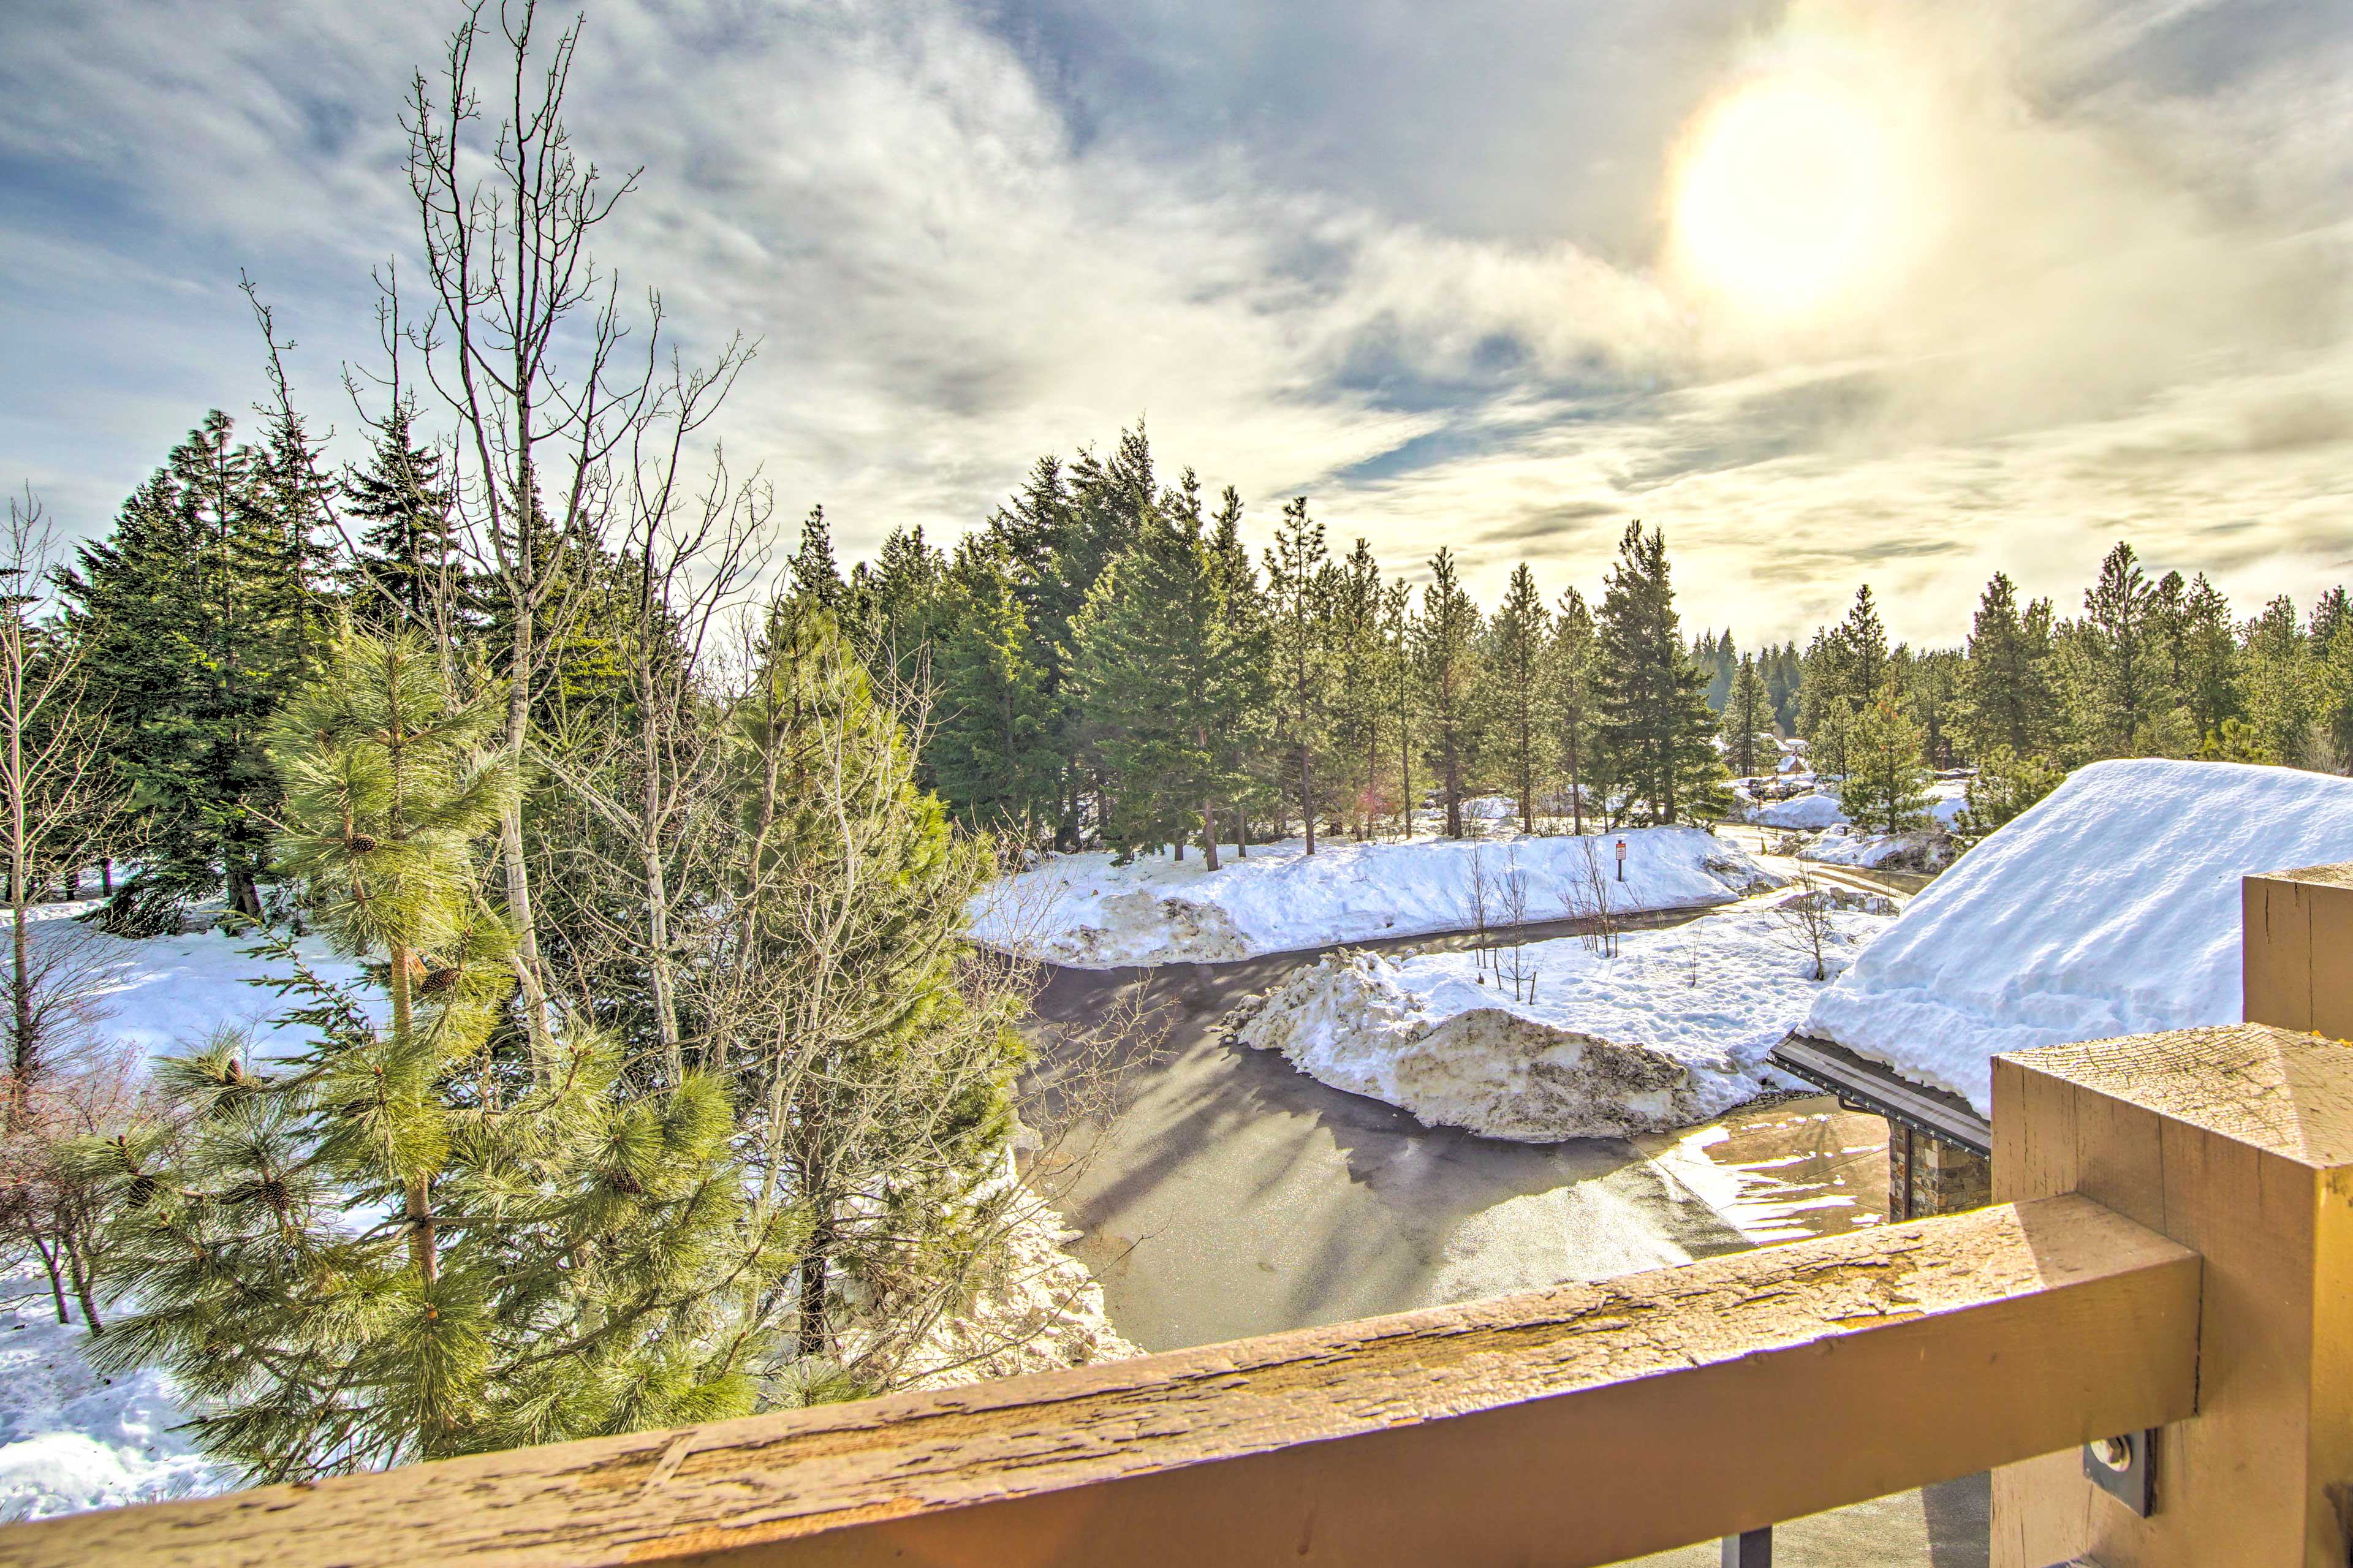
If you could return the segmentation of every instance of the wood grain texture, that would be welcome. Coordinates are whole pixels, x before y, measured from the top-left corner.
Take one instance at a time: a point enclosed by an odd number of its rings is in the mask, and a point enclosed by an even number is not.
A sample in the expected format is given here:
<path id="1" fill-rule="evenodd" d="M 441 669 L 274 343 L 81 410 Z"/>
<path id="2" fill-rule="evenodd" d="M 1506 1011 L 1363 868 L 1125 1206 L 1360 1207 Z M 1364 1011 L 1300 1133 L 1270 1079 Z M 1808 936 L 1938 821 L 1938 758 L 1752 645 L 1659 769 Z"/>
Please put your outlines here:
<path id="1" fill-rule="evenodd" d="M 2199 1415 L 2161 1435 L 2156 1476 L 2158 1514 L 2142 1521 L 2091 1485 L 2072 1452 L 2008 1467 L 1995 1472 L 1995 1568 L 2034 1568 L 2080 1553 L 2114 1568 L 2189 1568 L 2224 1563 L 2344 1565 L 2348 1544 L 2329 1489 L 2353 1470 L 2353 1049 L 2307 1034 L 2249 1024 L 2048 1048 L 1995 1060 L 1996 1198 L 2018 1203 L 2076 1192 L 2189 1247 L 2204 1258 Z"/>
<path id="2" fill-rule="evenodd" d="M 2242 883 L 2242 979 L 2245 1019 L 2290 1029 L 2318 1033 L 2338 1041 L 2353 1037 L 2353 864 L 2306 868 L 2245 878 Z"/>
<path id="3" fill-rule="evenodd" d="M 1032 1564 L 1596 1564 L 1757 1526 L 2189 1414 L 2194 1395 L 2199 1261 L 2192 1253 L 2085 1199 L 2064 1197 L 1741 1254 L 1620 1279 L 972 1387 L 410 1468 L 386 1474 L 89 1515 L 0 1531 L 0 1562 L 19 1564 L 420 1564 L 584 1565 L 630 1563 Z"/>

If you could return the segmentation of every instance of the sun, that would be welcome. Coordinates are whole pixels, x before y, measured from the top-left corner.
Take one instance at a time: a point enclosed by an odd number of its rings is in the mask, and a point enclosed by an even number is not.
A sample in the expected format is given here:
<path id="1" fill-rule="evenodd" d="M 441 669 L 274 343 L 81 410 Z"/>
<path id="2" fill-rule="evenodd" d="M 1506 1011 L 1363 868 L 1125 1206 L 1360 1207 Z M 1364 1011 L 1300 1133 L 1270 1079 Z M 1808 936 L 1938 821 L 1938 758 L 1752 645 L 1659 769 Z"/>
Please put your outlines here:
<path id="1" fill-rule="evenodd" d="M 1713 104 L 1694 122 L 1675 174 L 1671 216 L 1671 259 L 1687 281 L 1759 323 L 1785 322 L 1823 314 L 1850 289 L 1893 261 L 1898 245 L 1904 193 L 1890 155 L 1888 128 L 1868 104 L 1830 83 L 1778 75 L 1752 80 Z"/>

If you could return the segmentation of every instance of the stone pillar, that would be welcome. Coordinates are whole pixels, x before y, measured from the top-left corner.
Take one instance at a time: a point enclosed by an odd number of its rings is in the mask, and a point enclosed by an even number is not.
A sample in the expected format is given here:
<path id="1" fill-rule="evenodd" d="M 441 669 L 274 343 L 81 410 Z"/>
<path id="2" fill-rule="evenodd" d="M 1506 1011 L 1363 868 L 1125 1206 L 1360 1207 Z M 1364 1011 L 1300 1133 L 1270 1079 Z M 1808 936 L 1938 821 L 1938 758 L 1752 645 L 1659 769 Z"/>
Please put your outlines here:
<path id="1" fill-rule="evenodd" d="M 1888 1219 L 1892 1222 L 1963 1212 L 1985 1206 L 1992 1202 L 1991 1161 L 1966 1148 L 1917 1131 L 1907 1125 L 1890 1120 Z"/>

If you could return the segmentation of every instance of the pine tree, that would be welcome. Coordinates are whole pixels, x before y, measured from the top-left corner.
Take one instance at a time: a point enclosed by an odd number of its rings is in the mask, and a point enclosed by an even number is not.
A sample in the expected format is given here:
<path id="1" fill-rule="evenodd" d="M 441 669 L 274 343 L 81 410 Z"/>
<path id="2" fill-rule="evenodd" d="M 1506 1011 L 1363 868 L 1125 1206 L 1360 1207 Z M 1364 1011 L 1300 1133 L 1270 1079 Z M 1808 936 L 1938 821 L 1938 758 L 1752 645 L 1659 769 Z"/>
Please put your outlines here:
<path id="1" fill-rule="evenodd" d="M 1125 859 L 1146 847 L 1184 843 L 1188 821 L 1198 819 L 1210 868 L 1219 866 L 1216 806 L 1236 782 L 1221 764 L 1225 734 L 1239 720 L 1242 685 L 1223 612 L 1216 562 L 1203 544 L 1198 514 L 1171 497 L 1171 504 L 1155 508 L 1137 543 L 1103 574 L 1073 628 L 1078 646 L 1074 672 L 1097 750 L 1113 778 L 1113 809 L 1103 833 Z"/>
<path id="2" fill-rule="evenodd" d="M 813 507 L 802 524 L 798 548 L 788 565 L 793 592 L 827 611 L 839 613 L 848 602 L 848 587 L 838 567 L 822 505 Z"/>
<path id="3" fill-rule="evenodd" d="M 1716 717 L 1705 703 L 1704 678 L 1685 653 L 1675 611 L 1663 532 L 1654 530 L 1646 536 L 1638 522 L 1630 523 L 1620 542 L 1619 560 L 1610 571 L 1597 621 L 1597 738 L 1632 803 L 1641 805 L 1653 822 L 1664 824 L 1722 811 L 1722 766 L 1712 743 Z"/>
<path id="4" fill-rule="evenodd" d="M 1207 548 L 1218 606 L 1217 625 L 1222 640 L 1221 678 L 1228 683 L 1224 705 L 1229 715 L 1221 733 L 1211 736 L 1213 770 L 1227 780 L 1232 837 L 1237 858 L 1247 858 L 1252 803 L 1260 793 L 1253 787 L 1253 763 L 1262 751 L 1271 721 L 1271 612 L 1240 530 L 1244 510 L 1240 494 L 1230 486 L 1224 488 Z"/>
<path id="5" fill-rule="evenodd" d="M 1459 839 L 1464 833 L 1461 803 L 1476 742 L 1475 697 L 1479 683 L 1477 649 L 1481 614 L 1460 584 L 1451 550 L 1442 546 L 1431 563 L 1432 581 L 1424 587 L 1422 613 L 1413 627 L 1412 657 L 1417 712 L 1440 780 L 1446 836 Z"/>
<path id="6" fill-rule="evenodd" d="M 269 1481 L 745 1413 L 754 1402 L 750 1361 L 763 1347 L 744 1310 L 774 1270 L 744 1230 L 744 1174 L 730 1158 L 727 1093 L 705 1078 L 649 1098 L 628 1089 L 618 1053 L 591 1035 L 575 1038 L 556 1083 L 532 1089 L 484 1049 L 512 982 L 507 922 L 483 900 L 478 847 L 496 827 L 515 780 L 493 740 L 493 705 L 454 703 L 421 641 L 345 633 L 326 678 L 300 689 L 269 735 L 286 789 L 284 862 L 307 886 L 322 929 L 345 954 L 373 960 L 390 1010 L 379 1025 L 357 996 L 316 979 L 282 939 L 272 949 L 319 1044 L 279 1072 L 261 1072 L 233 1037 L 158 1068 L 175 1116 L 153 1131 L 78 1152 L 110 1184 L 121 1215 L 111 1289 L 140 1304 L 90 1351 L 109 1371 L 163 1363 L 200 1403 L 192 1423 L 199 1446 Z"/>
<path id="7" fill-rule="evenodd" d="M 1350 826 L 1359 840 L 1371 837 L 1385 764 L 1385 739 L 1388 732 L 1386 690 L 1389 653 L 1384 629 L 1386 597 L 1381 571 L 1366 540 L 1360 537 L 1335 572 L 1331 609 L 1335 660 L 1334 716 L 1335 757 L 1347 780 Z"/>
<path id="8" fill-rule="evenodd" d="M 2128 543 L 2119 543 L 2104 559 L 2098 581 L 2085 595 L 2082 647 L 2087 663 L 2087 688 L 2082 694 L 2082 725 L 2096 752 L 2105 756 L 2135 756 L 2165 751 L 2159 722 L 2172 706 L 2172 696 L 2165 682 L 2164 651 L 2158 638 L 2157 595 Z"/>
<path id="9" fill-rule="evenodd" d="M 1796 734 L 1801 703 L 1802 661 L 1794 640 L 1768 651 L 1759 667 L 1772 707 L 1774 728 L 1782 734 Z"/>
<path id="10" fill-rule="evenodd" d="M 109 539 L 85 546 L 60 580 L 71 634 L 82 640 L 92 700 L 110 715 L 109 749 L 146 831 L 142 870 L 109 908 L 109 927 L 131 934 L 161 930 L 180 900 L 206 897 L 226 883 L 232 908 L 257 919 L 278 784 L 260 742 L 264 725 L 308 668 L 319 627 L 308 572 L 313 563 L 301 517 L 280 510 L 301 489 L 290 467 L 301 454 L 283 440 L 260 452 L 233 444 L 230 420 L 214 411 L 125 505 Z"/>
<path id="11" fill-rule="evenodd" d="M 1855 601 L 1836 636 L 1845 658 L 1841 668 L 1846 689 L 1842 692 L 1858 709 L 1884 696 L 1889 672 L 1890 655 L 1889 641 L 1869 584 L 1859 586 Z"/>
<path id="12" fill-rule="evenodd" d="M 1555 727 L 1550 710 L 1552 689 L 1546 671 L 1552 637 L 1551 620 L 1529 567 L 1524 562 L 1515 568 L 1488 627 L 1488 642 L 1483 667 L 1488 685 L 1482 700 L 1488 734 L 1485 752 L 1508 771 L 1518 804 L 1523 832 L 1534 834 L 1535 795 L 1540 781 L 1548 773 Z"/>
<path id="13" fill-rule="evenodd" d="M 2064 780 L 2065 771 L 2044 756 L 2019 754 L 1998 744 L 1978 757 L 1978 770 L 1966 786 L 1965 805 L 1955 825 L 1955 836 L 1968 845 L 1979 842 L 2045 797 Z"/>
<path id="14" fill-rule="evenodd" d="M 1051 816 L 1059 803 L 1052 706 L 1045 689 L 1044 673 L 1032 656 L 1032 636 L 1008 581 L 984 552 L 966 551 L 955 572 L 944 611 L 949 627 L 940 647 L 938 713 L 926 755 L 942 795 L 967 824 L 993 826 Z"/>
<path id="15" fill-rule="evenodd" d="M 744 1147 L 755 1175 L 754 1235 L 798 1237 L 788 1303 L 799 1397 L 867 1391 L 889 1344 L 963 1302 L 957 1291 L 989 1240 L 988 1215 L 1010 1200 L 1000 1180 L 1013 1124 L 1010 1087 L 1024 1053 L 1005 994 L 973 981 L 964 933 L 966 906 L 993 868 L 983 841 L 955 832 L 939 800 L 920 790 L 901 728 L 823 609 L 794 595 L 772 606 L 751 687 L 735 711 L 744 763 L 734 804 L 737 820 L 701 1013 L 713 1021 L 708 1064 L 740 1085 Z"/>
<path id="16" fill-rule="evenodd" d="M 1769 732 L 1770 710 L 1763 682 L 1757 674 L 1753 656 L 1743 656 L 1724 705 L 1722 734 L 1725 743 L 1725 759 L 1735 777 L 1756 777 L 1765 754 L 1758 745 L 1759 739 Z"/>
<path id="17" fill-rule="evenodd" d="M 2018 756 L 2043 754 L 2056 742 L 2057 700 L 2050 675 L 2049 611 L 2045 601 L 2021 616 L 2012 581 L 1998 572 L 1982 594 L 1967 647 L 1960 701 L 1960 727 L 1971 751 L 1981 755 L 2000 747 Z"/>
<path id="18" fill-rule="evenodd" d="M 1303 495 L 1286 504 L 1272 546 L 1264 555 L 1276 744 L 1287 760 L 1303 824 L 1306 854 L 1314 854 L 1316 826 L 1322 803 L 1316 785 L 1316 758 L 1326 745 L 1335 675 L 1330 620 L 1335 584 L 1322 525 L 1309 519 Z"/>
<path id="19" fill-rule="evenodd" d="M 1842 809 L 1856 826 L 1890 835 L 1926 825 L 1927 818 L 1926 773 L 1922 765 L 1923 738 L 1921 730 L 1893 700 L 1883 697 L 1857 710 L 1847 740 L 1850 766 L 1839 791 Z"/>
<path id="20" fill-rule="evenodd" d="M 347 511 L 370 524 L 358 538 L 359 554 L 350 572 L 353 614 L 364 626 L 383 630 L 405 624 L 431 628 L 439 623 L 438 607 L 446 597 L 463 609 L 462 570 L 453 523 L 453 496 L 438 450 L 417 444 L 414 402 L 397 400 L 379 427 L 367 468 L 351 471 L 345 485 Z"/>
<path id="21" fill-rule="evenodd" d="M 2308 740 L 2318 704 L 2317 672 L 2292 600 L 2283 595 L 2272 600 L 2262 614 L 2246 623 L 2240 651 L 2248 719 L 2257 753 L 2274 761 L 2298 766 L 2306 759 Z"/>
<path id="22" fill-rule="evenodd" d="M 1581 836 L 1585 830 L 1584 807 L 1592 767 L 1596 718 L 1594 668 L 1596 650 L 1594 618 L 1582 595 L 1573 585 L 1564 592 L 1554 622 L 1554 633 L 1547 677 L 1552 689 L 1552 708 L 1557 727 L 1557 752 L 1565 770 L 1574 832 Z"/>
<path id="23" fill-rule="evenodd" d="M 892 530 L 871 563 L 860 562 L 851 572 L 839 611 L 854 649 L 890 700 L 903 707 L 919 707 L 927 683 L 933 677 L 933 642 L 940 632 L 947 563 L 941 552 L 926 544 L 921 526 Z"/>

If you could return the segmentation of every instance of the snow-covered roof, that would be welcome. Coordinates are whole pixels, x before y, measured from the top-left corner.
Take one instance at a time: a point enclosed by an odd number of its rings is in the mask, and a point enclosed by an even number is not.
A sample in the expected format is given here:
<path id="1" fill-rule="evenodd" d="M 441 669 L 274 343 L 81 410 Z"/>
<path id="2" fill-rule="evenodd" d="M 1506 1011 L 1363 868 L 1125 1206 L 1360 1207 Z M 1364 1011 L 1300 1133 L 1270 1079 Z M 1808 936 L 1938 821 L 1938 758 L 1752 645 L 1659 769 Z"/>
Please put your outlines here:
<path id="1" fill-rule="evenodd" d="M 1820 995 L 1801 1032 L 1841 1044 L 1923 1082 L 1955 1090 L 1990 1116 L 1990 1059 L 1995 1054 L 2048 1045 L 2239 1020 L 2242 1012 L 2240 879 L 2248 874 L 2353 859 L 2353 781 L 2284 768 L 2155 760 L 2099 763 L 2076 772 L 2052 795 L 1976 847 L 1919 897 L 1836 984 Z"/>

